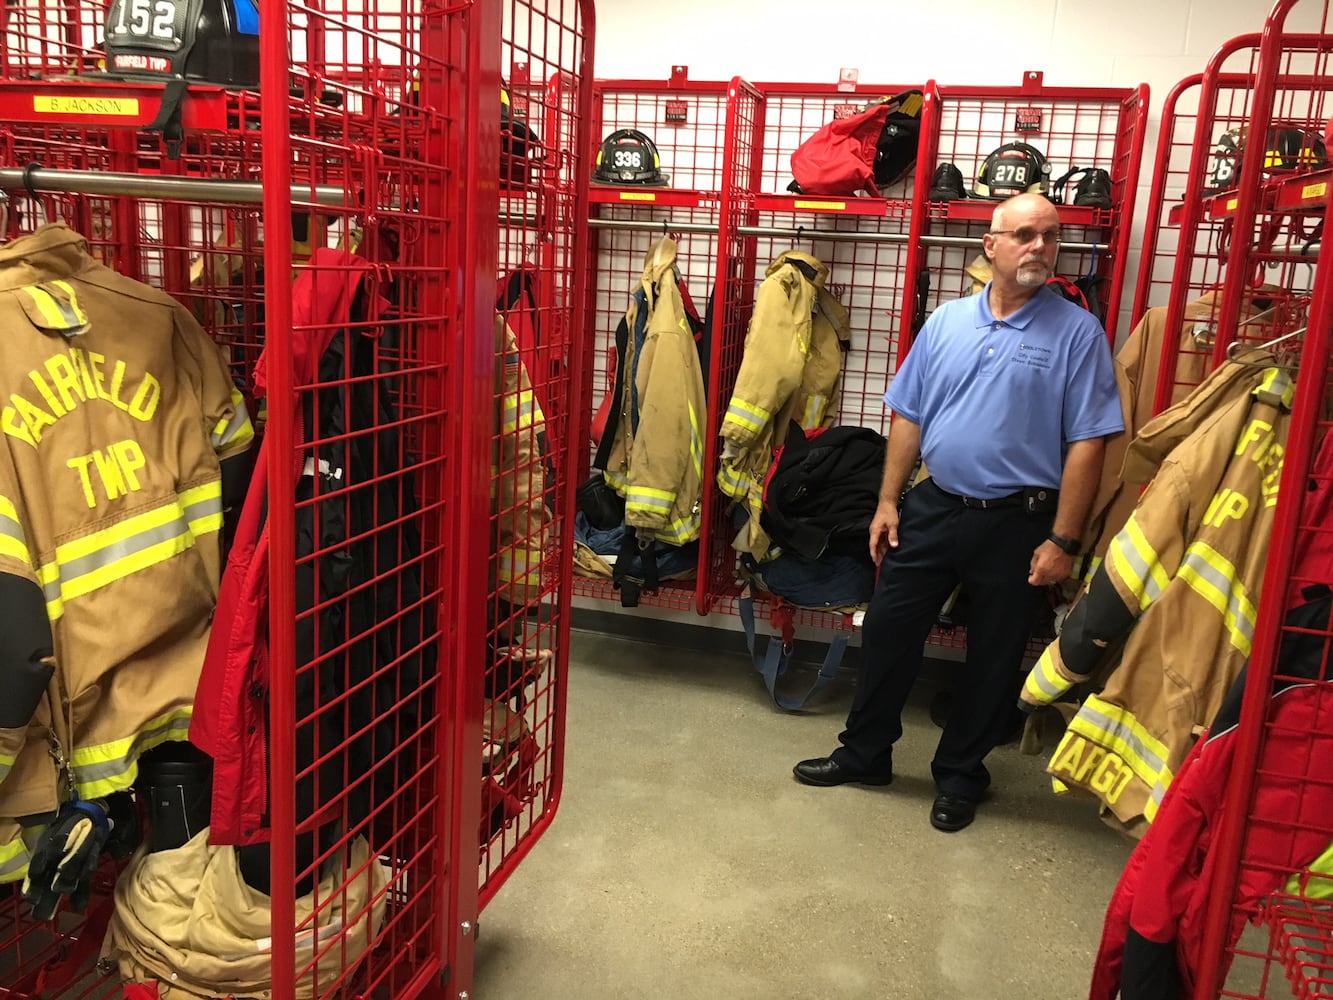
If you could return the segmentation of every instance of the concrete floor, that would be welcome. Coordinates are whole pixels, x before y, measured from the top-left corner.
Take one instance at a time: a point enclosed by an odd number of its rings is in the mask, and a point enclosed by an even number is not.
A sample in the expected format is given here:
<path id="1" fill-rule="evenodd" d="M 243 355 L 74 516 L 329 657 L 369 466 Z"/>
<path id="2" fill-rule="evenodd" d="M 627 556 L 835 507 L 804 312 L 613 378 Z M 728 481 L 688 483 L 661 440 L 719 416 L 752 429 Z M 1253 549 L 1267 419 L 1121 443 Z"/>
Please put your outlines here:
<path id="1" fill-rule="evenodd" d="M 555 823 L 481 916 L 472 1000 L 686 1000 L 690 998 L 750 1000 L 1069 1000 L 1085 995 L 1106 903 L 1132 844 L 1099 822 L 1092 801 L 1056 799 L 1043 772 L 1044 758 L 1023 757 L 1014 745 L 1001 747 L 987 760 L 995 783 L 973 826 L 956 834 L 938 833 L 927 822 L 934 791 L 928 765 L 939 732 L 927 717 L 928 685 L 919 685 L 895 754 L 896 781 L 888 788 L 800 786 L 790 774 L 795 760 L 831 752 L 851 697 L 846 687 L 828 692 L 812 712 L 794 717 L 776 712 L 744 655 L 695 652 L 576 632 L 570 675 L 565 793 Z"/>

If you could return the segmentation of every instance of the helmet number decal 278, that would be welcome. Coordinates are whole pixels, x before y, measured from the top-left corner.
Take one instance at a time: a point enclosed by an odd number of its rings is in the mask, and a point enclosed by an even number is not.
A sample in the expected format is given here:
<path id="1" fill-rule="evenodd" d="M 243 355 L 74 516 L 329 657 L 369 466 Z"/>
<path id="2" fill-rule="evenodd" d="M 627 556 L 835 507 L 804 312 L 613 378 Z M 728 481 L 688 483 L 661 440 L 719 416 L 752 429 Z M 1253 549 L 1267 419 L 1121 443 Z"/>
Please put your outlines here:
<path id="1" fill-rule="evenodd" d="M 115 13 L 109 20 L 114 26 L 114 34 L 129 35 L 141 39 L 151 39 L 163 42 L 176 41 L 175 25 L 177 18 L 177 10 L 174 0 L 115 0 Z"/>
<path id="2" fill-rule="evenodd" d="M 1003 184 L 1026 185 L 1028 168 L 1026 163 L 1010 163 L 1000 162 L 995 165 L 992 183 Z"/>

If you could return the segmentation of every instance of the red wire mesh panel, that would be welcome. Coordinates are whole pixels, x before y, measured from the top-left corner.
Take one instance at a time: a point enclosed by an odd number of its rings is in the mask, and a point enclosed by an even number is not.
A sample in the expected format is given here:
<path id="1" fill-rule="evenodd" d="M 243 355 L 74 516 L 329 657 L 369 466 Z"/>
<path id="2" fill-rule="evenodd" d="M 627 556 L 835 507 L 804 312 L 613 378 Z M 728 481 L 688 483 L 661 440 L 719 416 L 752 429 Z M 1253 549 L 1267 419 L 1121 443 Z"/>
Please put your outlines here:
<path id="1" fill-rule="evenodd" d="M 650 136 L 659 151 L 666 187 L 619 186 L 595 183 L 589 189 L 591 211 L 589 253 L 588 318 L 591 332 L 583 398 L 589 400 L 589 414 L 603 414 L 613 388 L 616 366 L 615 332 L 638 285 L 649 250 L 662 236 L 672 236 L 677 248 L 676 265 L 698 318 L 704 320 L 713 294 L 718 264 L 719 202 L 722 190 L 728 83 L 689 80 L 686 66 L 674 66 L 668 81 L 600 80 L 594 82 L 589 174 L 602 139 L 620 129 L 636 129 Z M 693 608 L 698 569 L 662 583 L 658 594 L 642 593 L 639 605 L 682 611 Z M 575 596 L 619 602 L 619 596 L 608 580 L 579 575 L 574 582 Z M 702 358 L 705 380 L 709 380 L 714 348 L 705 339 Z M 580 464 L 580 482 L 586 478 L 595 443 Z M 708 546 L 707 511 L 702 512 L 705 526 L 698 545 L 702 554 Z M 592 421 L 593 433 L 597 433 L 601 420 Z M 708 396 L 709 411 L 714 409 L 713 395 Z M 709 490 L 705 466 L 705 498 Z"/>
<path id="2" fill-rule="evenodd" d="M 485 622 L 482 797 L 478 910 L 487 904 L 553 820 L 562 785 L 570 602 L 572 594 L 574 487 L 587 459 L 584 451 L 589 415 L 584 401 L 586 234 L 592 39 L 582 4 L 505 3 L 501 65 L 507 80 L 512 119 L 525 123 L 538 154 L 522 156 L 516 137 L 508 137 L 500 158 L 497 296 L 488 362 L 495 380 L 478 408 L 493 413 L 485 436 L 491 471 L 489 520 L 481 529 L 490 540 Z"/>
<path id="3" fill-rule="evenodd" d="M 753 304 L 755 277 L 759 264 L 751 250 L 751 240 L 743 234 L 743 227 L 754 222 L 753 195 L 762 167 L 763 97 L 755 87 L 736 77 L 729 86 L 725 161 L 727 165 L 721 194 L 713 324 L 709 365 L 706 375 L 709 411 L 704 455 L 703 536 L 701 543 L 700 576 L 695 589 L 696 608 L 701 615 L 718 610 L 717 596 L 735 592 L 735 553 L 730 544 L 737 528 L 729 520 L 729 502 L 716 483 L 721 427 L 741 365 L 744 341 Z"/>
<path id="4" fill-rule="evenodd" d="M 790 193 L 792 153 L 826 122 L 858 112 L 868 101 L 909 89 L 906 85 L 859 86 L 856 94 L 819 84 L 761 83 L 735 94 L 731 112 L 738 126 L 724 203 L 726 252 L 719 268 L 719 286 L 727 289 L 719 316 L 717 418 L 711 438 L 715 443 L 740 366 L 757 288 L 769 264 L 789 248 L 810 253 L 830 268 L 827 287 L 848 310 L 853 343 L 843 362 L 839 423 L 861 425 L 883 431 L 888 416 L 879 402 L 896 363 L 896 325 L 903 292 L 899 277 L 906 243 L 910 180 L 901 181 L 876 198 L 838 198 Z M 710 521 L 712 527 L 707 578 L 699 596 L 701 610 L 735 613 L 741 582 L 731 541 L 738 528 L 730 522 L 727 499 L 715 491 Z M 800 625 L 847 627 L 848 617 L 796 611 Z M 770 614 L 776 625 L 793 612 L 774 598 Z M 717 469 L 716 456 L 709 456 L 710 468 Z"/>
<path id="5" fill-rule="evenodd" d="M 460 413 L 450 345 L 463 339 L 461 305 L 472 296 L 470 278 L 448 262 L 465 259 L 463 188 L 467 149 L 456 129 L 465 52 L 451 46 L 478 31 L 472 8 L 382 10 L 359 3 L 265 6 L 260 68 L 264 94 L 192 84 L 179 106 L 179 134 L 148 133 L 164 98 L 161 84 L 69 78 L 96 64 L 103 5 L 54 2 L 7 9 L 0 100 L 9 123 L 0 138 L 3 165 L 37 164 L 34 197 L 10 180 L 9 236 L 57 218 L 79 229 L 106 264 L 176 295 L 223 348 L 264 444 L 270 553 L 263 619 L 248 623 L 268 641 L 269 663 L 247 695 L 253 718 L 267 729 L 267 751 L 247 781 L 264 781 L 271 842 L 251 853 L 246 877 L 267 881 L 273 916 L 266 933 L 274 996 L 371 997 L 438 995 L 454 866 L 444 789 L 449 785 L 454 660 L 444 610 L 462 603 L 450 530 L 460 489 L 448 448 Z M 0 994 L 12 999 L 120 996 L 117 969 L 93 966 L 109 914 L 113 869 L 98 878 L 87 916 L 63 912 L 49 925 L 27 922 L 13 885 L 0 886 Z M 82 193 L 110 171 L 177 183 L 173 188 L 125 185 L 112 195 Z M 304 369 L 292 344 L 327 343 Z M 264 353 L 268 398 L 259 399 L 255 370 Z M 346 290 L 349 309 L 324 312 Z"/>
<path id="6" fill-rule="evenodd" d="M 909 257 L 905 280 L 914 291 L 928 283 L 924 307 L 925 315 L 940 303 L 971 293 L 974 278 L 966 269 L 981 253 L 980 237 L 988 230 L 995 202 L 974 199 L 933 202 L 928 200 L 931 179 L 938 164 L 953 163 L 970 189 L 989 153 L 1010 141 L 1025 141 L 1042 152 L 1050 166 L 1052 181 L 1074 167 L 1106 169 L 1111 180 L 1111 208 L 1073 206 L 1073 184 L 1068 185 L 1060 211 L 1062 240 L 1057 272 L 1072 279 L 1089 277 L 1102 304 L 1108 335 L 1114 344 L 1124 278 L 1147 110 L 1147 86 L 1132 89 L 1044 87 L 1040 72 L 1028 72 L 1019 87 L 931 86 L 927 101 L 913 209 L 912 244 L 919 249 Z M 923 312 L 915 303 L 904 307 L 902 335 L 906 344 Z"/>
<path id="7" fill-rule="evenodd" d="M 1223 47 L 1202 78 L 1199 120 L 1186 187 L 1167 329 L 1183 314 L 1183 294 L 1195 276 L 1205 218 L 1221 216 L 1231 227 L 1210 361 L 1220 364 L 1232 344 L 1262 342 L 1295 371 L 1297 387 L 1279 487 L 1275 522 L 1238 726 L 1223 737 L 1231 741 L 1233 755 L 1208 860 L 1213 875 L 1204 915 L 1196 997 L 1327 997 L 1333 984 L 1333 927 L 1329 906 L 1333 872 L 1333 782 L 1330 714 L 1333 710 L 1333 629 L 1327 601 L 1333 578 L 1329 492 L 1333 484 L 1333 375 L 1329 334 L 1333 319 L 1333 265 L 1313 252 L 1330 213 L 1330 172 L 1323 156 L 1302 156 L 1307 142 L 1285 147 L 1267 140 L 1275 123 L 1303 134 L 1322 135 L 1329 108 L 1326 99 L 1333 43 L 1327 3 L 1306 4 L 1301 25 L 1316 17 L 1317 31 L 1297 33 L 1286 28 L 1295 0 L 1279 0 L 1261 37 L 1243 36 Z M 1231 107 L 1220 102 L 1228 56 L 1240 53 L 1254 67 L 1243 142 L 1234 163 L 1221 163 L 1215 154 L 1206 174 L 1236 181 L 1236 189 L 1204 192 L 1205 141 Z M 1262 297 L 1262 313 L 1245 305 Z M 1266 136 L 1260 157 L 1252 140 Z M 1172 386 L 1159 380 L 1159 399 Z M 1247 921 L 1259 926 L 1242 938 Z"/>
<path id="8" fill-rule="evenodd" d="M 1322 137 L 1328 106 L 1327 56 L 1319 33 L 1287 36 L 1265 74 L 1260 75 L 1261 35 L 1241 35 L 1222 46 L 1203 74 L 1183 80 L 1170 95 L 1157 153 L 1135 312 L 1154 304 L 1166 306 L 1166 330 L 1182 330 L 1180 338 L 1165 338 L 1154 406 L 1159 411 L 1188 392 L 1238 344 L 1261 343 L 1295 327 L 1308 302 L 1318 237 L 1309 208 L 1319 205 L 1328 158 L 1313 146 L 1315 137 Z M 1271 128 L 1287 130 L 1286 140 L 1303 135 L 1288 155 L 1275 146 Z M 1258 155 L 1245 156 L 1261 135 L 1264 139 Z"/>
<path id="9" fill-rule="evenodd" d="M 1274 532 L 1238 727 L 1222 737 L 1235 743 L 1210 863 L 1215 865 L 1205 920 L 1197 997 L 1327 997 L 1333 984 L 1333 774 L 1333 629 L 1327 597 L 1333 578 L 1333 526 L 1328 499 L 1333 486 L 1333 372 L 1329 333 L 1333 318 L 1333 269 L 1325 259 L 1317 268 L 1309 310 L 1299 318 L 1308 329 L 1302 350 L 1279 355 L 1297 365 L 1297 391 L 1279 486 Z M 1242 937 L 1246 922 L 1258 925 Z"/>
<path id="10" fill-rule="evenodd" d="M 593 119 L 588 134 L 594 157 L 603 139 L 621 129 L 635 129 L 649 136 L 658 150 L 672 192 L 691 192 L 714 197 L 721 190 L 723 171 L 723 139 L 726 122 L 727 91 L 725 82 L 690 81 L 687 66 L 675 64 L 667 81 L 627 80 L 599 80 L 594 83 Z M 610 201 L 624 197 L 618 192 Z"/>

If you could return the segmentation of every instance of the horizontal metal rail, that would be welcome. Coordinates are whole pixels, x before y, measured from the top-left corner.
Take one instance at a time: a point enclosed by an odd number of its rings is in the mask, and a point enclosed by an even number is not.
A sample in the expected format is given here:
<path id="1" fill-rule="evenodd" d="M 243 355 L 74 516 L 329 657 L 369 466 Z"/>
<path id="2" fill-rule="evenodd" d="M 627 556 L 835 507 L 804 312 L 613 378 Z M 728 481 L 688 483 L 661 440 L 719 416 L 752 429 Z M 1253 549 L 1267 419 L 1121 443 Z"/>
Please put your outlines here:
<path id="1" fill-rule="evenodd" d="M 910 240 L 908 234 L 815 229 L 802 227 L 788 228 L 761 226 L 741 226 L 736 229 L 737 235 L 745 237 L 785 238 L 800 241 L 905 244 Z M 720 227 L 715 223 L 673 223 L 670 219 L 657 221 L 592 217 L 588 220 L 590 228 L 628 231 L 715 235 Z M 978 237 L 922 236 L 917 243 L 924 246 L 982 247 L 982 239 Z M 1103 244 L 1061 241 L 1060 248 L 1072 251 L 1095 251 L 1108 257 L 1112 255 L 1110 248 Z"/>
<path id="2" fill-rule="evenodd" d="M 263 196 L 263 182 L 167 175 L 163 176 L 120 172 L 36 168 L 0 168 L 0 188 L 16 193 L 28 190 L 106 196 L 140 197 L 167 201 L 171 200 L 237 204 L 260 204 Z M 348 206 L 348 192 L 340 186 L 291 184 L 291 198 L 294 204 L 316 204 L 324 206 Z"/>

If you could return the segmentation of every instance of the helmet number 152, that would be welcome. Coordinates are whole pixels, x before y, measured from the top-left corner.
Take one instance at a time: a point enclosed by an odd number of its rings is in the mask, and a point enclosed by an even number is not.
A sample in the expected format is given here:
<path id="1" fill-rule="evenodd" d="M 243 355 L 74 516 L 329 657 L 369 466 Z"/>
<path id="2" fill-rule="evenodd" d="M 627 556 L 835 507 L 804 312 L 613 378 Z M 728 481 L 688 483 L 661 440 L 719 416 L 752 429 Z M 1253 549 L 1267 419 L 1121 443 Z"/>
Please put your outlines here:
<path id="1" fill-rule="evenodd" d="M 151 38 L 164 41 L 174 40 L 175 31 L 176 9 L 173 0 L 117 0 L 114 22 L 116 34 L 128 34 L 141 38 Z"/>

